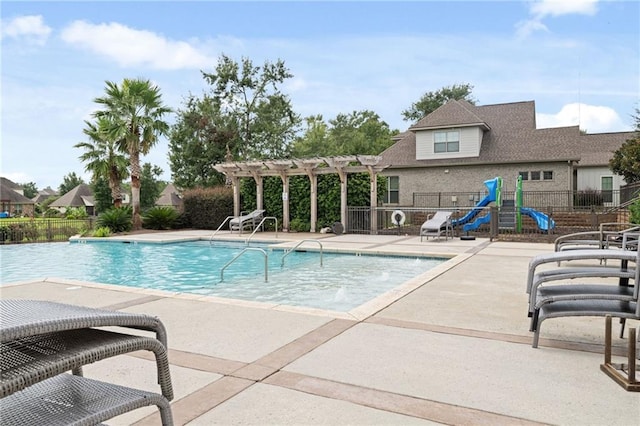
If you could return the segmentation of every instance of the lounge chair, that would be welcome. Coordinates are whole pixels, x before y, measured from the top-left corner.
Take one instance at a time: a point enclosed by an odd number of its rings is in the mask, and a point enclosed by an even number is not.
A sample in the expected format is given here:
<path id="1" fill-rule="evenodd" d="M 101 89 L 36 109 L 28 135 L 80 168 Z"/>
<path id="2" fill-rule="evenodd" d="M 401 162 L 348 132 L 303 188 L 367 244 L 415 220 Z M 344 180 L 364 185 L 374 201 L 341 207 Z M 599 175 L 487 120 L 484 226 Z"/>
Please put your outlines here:
<path id="1" fill-rule="evenodd" d="M 243 230 L 248 229 L 252 230 L 256 228 L 260 223 L 263 218 L 264 210 L 255 210 L 245 215 L 242 215 L 238 217 L 234 218 L 229 221 L 229 225 L 231 232 L 236 231 L 242 232 Z"/>
<path id="2" fill-rule="evenodd" d="M 527 291 L 530 295 L 528 316 L 532 317 L 530 331 L 534 331 L 533 348 L 537 347 L 539 338 L 540 326 L 544 319 L 573 316 L 601 316 L 610 315 L 624 319 L 640 319 L 640 307 L 638 307 L 638 282 L 640 278 L 638 264 L 640 257 L 638 253 L 633 251 L 616 249 L 606 250 L 592 249 L 590 250 L 575 250 L 567 252 L 559 252 L 537 256 L 530 261 L 527 282 Z M 602 266 L 577 266 L 544 270 L 536 273 L 536 268 L 543 265 L 568 260 L 596 261 L 603 260 L 621 260 L 621 268 Z M 570 282 L 580 278 L 618 278 L 618 285 L 610 281 L 601 283 L 578 283 Z M 635 268 L 628 268 L 628 261 L 635 262 Z M 632 286 L 628 285 L 630 277 L 634 281 Z M 555 285 L 542 285 L 551 282 Z"/>
<path id="3" fill-rule="evenodd" d="M 434 215 L 422 224 L 420 232 L 421 240 L 422 242 L 424 237 L 436 237 L 440 238 L 441 235 L 445 234 L 445 241 L 450 234 L 453 239 L 453 232 L 451 218 L 453 212 L 447 211 L 437 211 Z"/>
<path id="4" fill-rule="evenodd" d="M 554 243 L 555 251 L 577 250 L 595 248 L 603 249 L 608 248 L 624 248 L 621 243 L 625 234 L 635 234 L 637 239 L 637 234 L 640 230 L 640 226 L 629 223 L 619 223 L 602 223 L 597 231 L 592 231 L 580 232 L 564 235 L 557 238 Z M 629 241 L 634 240 L 630 237 Z"/>

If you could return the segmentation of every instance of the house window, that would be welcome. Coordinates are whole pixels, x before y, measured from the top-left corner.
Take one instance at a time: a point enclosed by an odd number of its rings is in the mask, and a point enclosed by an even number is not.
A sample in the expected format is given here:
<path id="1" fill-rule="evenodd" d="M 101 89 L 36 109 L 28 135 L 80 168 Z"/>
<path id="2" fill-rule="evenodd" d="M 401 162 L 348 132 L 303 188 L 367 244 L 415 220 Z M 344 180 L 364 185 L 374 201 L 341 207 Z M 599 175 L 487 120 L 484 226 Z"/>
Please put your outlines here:
<path id="1" fill-rule="evenodd" d="M 528 180 L 529 176 L 529 172 L 525 171 L 520 171 L 519 174 L 523 181 Z"/>
<path id="2" fill-rule="evenodd" d="M 445 131 L 443 132 L 434 132 L 434 153 L 459 152 L 459 131 Z"/>
<path id="3" fill-rule="evenodd" d="M 387 179 L 387 190 L 385 196 L 385 203 L 398 204 L 399 202 L 399 176 L 388 176 Z"/>
<path id="4" fill-rule="evenodd" d="M 613 200 L 613 176 L 601 176 L 601 188 L 602 192 L 603 202 L 607 203 L 611 203 Z"/>
<path id="5" fill-rule="evenodd" d="M 540 180 L 540 171 L 532 171 L 530 172 L 531 180 Z"/>
<path id="6" fill-rule="evenodd" d="M 543 180 L 553 180 L 553 171 L 544 171 L 543 174 Z"/>

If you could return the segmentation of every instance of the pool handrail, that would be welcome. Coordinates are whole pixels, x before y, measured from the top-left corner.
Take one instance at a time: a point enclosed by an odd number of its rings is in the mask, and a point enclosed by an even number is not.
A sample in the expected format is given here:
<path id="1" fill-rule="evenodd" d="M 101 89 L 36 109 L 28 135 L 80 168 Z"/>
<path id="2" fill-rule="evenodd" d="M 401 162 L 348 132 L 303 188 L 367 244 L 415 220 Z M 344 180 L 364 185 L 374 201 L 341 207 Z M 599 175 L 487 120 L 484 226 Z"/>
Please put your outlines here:
<path id="1" fill-rule="evenodd" d="M 234 262 L 247 251 L 257 251 L 261 252 L 264 256 L 265 278 L 265 282 L 268 282 L 268 255 L 264 249 L 253 247 L 246 247 L 232 259 L 224 265 L 220 272 L 220 282 L 222 282 L 224 278 L 223 279 L 224 270 Z"/>
<path id="2" fill-rule="evenodd" d="M 320 265 L 322 268 L 323 264 L 323 246 L 321 242 L 319 240 L 315 239 L 304 239 L 302 240 L 301 240 L 294 246 L 290 249 L 286 251 L 282 258 L 281 263 L 281 267 L 284 266 L 284 259 L 297 248 L 302 244 L 305 242 L 315 242 L 319 244 L 320 248 Z"/>
<path id="3" fill-rule="evenodd" d="M 213 241 L 213 238 L 227 222 L 235 217 L 236 216 L 227 216 L 223 222 L 220 225 L 213 233 L 210 237 L 209 241 L 211 245 Z"/>
<path id="4" fill-rule="evenodd" d="M 278 221 L 276 217 L 264 217 L 261 221 L 254 229 L 250 236 L 245 240 L 245 245 L 248 245 L 251 239 L 257 231 L 257 230 L 261 228 L 264 222 L 268 219 L 273 219 L 275 222 L 275 238 L 278 238 L 278 230 L 277 232 L 278 226 Z"/>

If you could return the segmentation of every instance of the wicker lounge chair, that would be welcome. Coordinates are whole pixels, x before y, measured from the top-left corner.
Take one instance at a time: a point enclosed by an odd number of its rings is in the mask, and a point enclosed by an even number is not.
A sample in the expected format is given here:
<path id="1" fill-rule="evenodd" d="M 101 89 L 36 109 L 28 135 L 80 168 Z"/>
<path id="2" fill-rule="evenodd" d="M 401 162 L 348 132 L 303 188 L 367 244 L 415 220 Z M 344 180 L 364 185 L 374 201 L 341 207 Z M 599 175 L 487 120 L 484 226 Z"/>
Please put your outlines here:
<path id="1" fill-rule="evenodd" d="M 169 403 L 162 395 L 89 379 L 69 374 L 62 374 L 33 385 L 22 391 L 0 399 L 0 415 L 3 426 L 24 425 L 95 425 L 119 415 L 145 406 L 156 405 L 159 409 L 163 426 L 172 426 L 173 422 Z"/>
<path id="2" fill-rule="evenodd" d="M 174 399 L 166 349 L 157 339 L 140 336 L 123 334 L 97 329 L 89 329 L 69 330 L 60 332 L 40 334 L 7 342 L 0 343 L 0 360 L 2 360 L 2 374 L 0 378 L 0 398 L 10 395 L 43 380 L 71 370 L 79 373 L 82 366 L 115 356 L 141 350 L 147 350 L 155 353 L 158 379 L 163 396 L 170 400 Z"/>
<path id="3" fill-rule="evenodd" d="M 640 271 L 638 267 L 639 253 L 623 250 L 592 250 L 550 253 L 535 257 L 530 262 L 527 283 L 527 291 L 530 295 L 528 316 L 532 317 L 530 331 L 534 331 L 533 348 L 538 346 L 540 326 L 544 319 L 571 316 L 599 316 L 610 315 L 622 318 L 638 318 L 638 285 Z M 566 260 L 621 260 L 621 268 L 603 266 L 573 267 L 557 268 L 536 273 L 536 267 L 546 264 Z M 588 284 L 569 282 L 561 283 L 561 281 L 572 281 L 581 278 L 618 278 L 618 286 L 612 283 Z M 635 262 L 635 268 L 628 268 L 628 261 Z M 630 277 L 634 280 L 633 287 L 629 286 Z M 553 285 L 542 285 L 549 282 L 560 282 Z"/>
<path id="4" fill-rule="evenodd" d="M 260 223 L 263 217 L 265 210 L 255 210 L 245 215 L 242 215 L 238 217 L 234 218 L 229 221 L 229 226 L 231 231 L 239 231 L 241 234 L 243 230 L 248 229 L 252 230 L 256 228 Z"/>
<path id="5" fill-rule="evenodd" d="M 145 330 L 155 332 L 157 339 L 167 348 L 167 335 L 165 327 L 159 319 L 148 315 L 117 311 L 112 311 L 47 301 L 15 299 L 1 299 L 0 304 L 0 326 L 2 330 L 0 334 L 0 343 L 39 334 L 92 327 L 117 326 Z"/>
<path id="6" fill-rule="evenodd" d="M 92 425 L 140 407 L 158 405 L 164 426 L 173 424 L 169 402 L 173 396 L 167 353 L 165 328 L 158 318 L 146 315 L 97 309 L 45 301 L 0 299 L 0 362 L 2 369 L 0 380 L 0 416 L 3 425 L 23 424 L 60 425 Z M 139 350 L 153 351 L 156 358 L 157 373 L 162 395 L 82 378 L 82 365 Z M 125 327 L 155 332 L 156 338 L 118 333 L 92 327 Z M 72 370 L 74 375 L 63 373 Z"/>
<path id="7" fill-rule="evenodd" d="M 420 232 L 421 240 L 422 242 L 424 237 L 436 237 L 440 238 L 441 235 L 445 234 L 445 241 L 449 236 L 450 234 L 453 239 L 452 221 L 451 220 L 452 212 L 448 211 L 437 211 L 434 215 L 422 224 Z"/>

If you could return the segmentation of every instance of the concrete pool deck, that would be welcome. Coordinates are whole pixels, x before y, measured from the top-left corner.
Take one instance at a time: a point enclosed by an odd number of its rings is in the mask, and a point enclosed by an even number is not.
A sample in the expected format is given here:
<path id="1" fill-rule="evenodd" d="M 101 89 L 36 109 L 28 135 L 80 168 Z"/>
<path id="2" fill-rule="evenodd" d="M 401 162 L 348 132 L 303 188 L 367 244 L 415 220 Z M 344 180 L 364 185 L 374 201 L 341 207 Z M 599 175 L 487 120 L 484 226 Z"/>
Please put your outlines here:
<path id="1" fill-rule="evenodd" d="M 176 425 L 279 425 L 486 424 L 637 425 L 640 417 L 640 393 L 627 392 L 599 369 L 603 361 L 604 318 L 554 318 L 543 323 L 539 348 L 532 349 L 525 286 L 527 266 L 532 256 L 554 250 L 552 244 L 451 240 L 420 241 L 420 237 L 283 233 L 254 236 L 291 246 L 301 239 L 321 239 L 324 249 L 416 255 L 427 253 L 453 258 L 438 269 L 347 314 L 129 288 L 50 278 L 1 286 L 1 298 L 33 298 L 157 315 L 167 327 L 175 400 L 171 402 Z M 85 376 L 156 392 L 154 360 L 145 352 L 105 360 L 85 367 Z M 153 242 L 178 241 L 210 237 L 211 231 L 181 231 L 132 235 L 122 239 Z M 155 408 L 148 407 L 114 419 L 107 424 L 160 424 Z M 626 341 L 617 337 L 619 328 L 614 320 L 614 342 L 619 356 Z M 244 240 L 248 235 L 220 233 L 215 237 Z M 639 327 L 640 321 L 628 321 L 627 327 Z"/>

